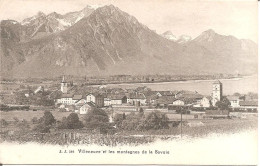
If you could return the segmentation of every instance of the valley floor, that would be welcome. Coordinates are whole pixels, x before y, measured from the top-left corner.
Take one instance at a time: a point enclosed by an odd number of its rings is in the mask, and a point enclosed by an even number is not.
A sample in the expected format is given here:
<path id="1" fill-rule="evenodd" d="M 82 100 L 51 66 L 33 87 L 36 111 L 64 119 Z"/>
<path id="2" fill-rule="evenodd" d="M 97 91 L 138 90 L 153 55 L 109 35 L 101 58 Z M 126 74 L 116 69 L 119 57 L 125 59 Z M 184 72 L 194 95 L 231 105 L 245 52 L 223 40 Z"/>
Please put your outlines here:
<path id="1" fill-rule="evenodd" d="M 196 138 L 206 137 L 211 134 L 232 134 L 241 132 L 249 130 L 257 131 L 257 117 L 251 116 L 246 119 L 240 119 L 236 118 L 232 119 L 201 119 L 197 120 L 185 121 L 185 119 L 181 126 L 180 124 L 176 127 L 172 127 L 170 123 L 170 129 L 153 130 L 143 131 L 125 131 L 115 130 L 115 134 L 110 135 L 104 134 L 105 135 L 94 133 L 84 133 L 84 131 L 76 130 L 56 130 L 50 133 L 44 134 L 37 134 L 28 129 L 25 131 L 20 131 L 23 129 L 18 129 L 12 126 L 1 128 L 1 142 L 17 142 L 21 143 L 36 142 L 46 144 L 61 144 L 59 145 L 73 144 L 77 145 L 78 144 L 90 145 L 94 144 L 104 146 L 123 146 L 121 145 L 138 146 L 144 144 L 149 144 L 158 140 L 173 140 L 181 137 Z M 15 131 L 15 132 L 10 135 L 10 131 Z M 30 124 L 31 129 L 34 124 Z"/>

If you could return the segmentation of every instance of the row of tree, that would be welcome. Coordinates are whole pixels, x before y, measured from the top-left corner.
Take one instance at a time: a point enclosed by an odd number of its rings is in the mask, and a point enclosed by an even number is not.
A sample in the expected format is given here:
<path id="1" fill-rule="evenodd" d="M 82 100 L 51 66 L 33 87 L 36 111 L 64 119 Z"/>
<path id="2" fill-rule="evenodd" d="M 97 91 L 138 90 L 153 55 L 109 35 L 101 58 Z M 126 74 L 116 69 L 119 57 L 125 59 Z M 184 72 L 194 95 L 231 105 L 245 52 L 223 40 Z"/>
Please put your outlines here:
<path id="1" fill-rule="evenodd" d="M 122 114 L 116 114 L 114 118 L 114 121 L 117 127 L 118 128 L 124 130 L 135 130 L 142 131 L 149 130 L 168 129 L 169 127 L 168 125 L 169 119 L 166 114 L 165 114 L 158 112 L 152 112 L 146 115 L 142 112 L 138 113 L 139 114 L 132 113 L 128 115 Z"/>
<path id="2" fill-rule="evenodd" d="M 81 122 L 77 113 L 72 113 L 67 117 L 63 117 L 61 121 L 57 121 L 50 111 L 46 111 L 44 114 L 39 120 L 35 119 L 32 121 L 35 125 L 34 130 L 44 133 L 49 132 L 51 128 L 64 129 L 79 129 L 84 127 L 92 129 L 97 129 L 106 130 L 111 129 L 113 124 L 109 123 L 109 118 L 107 114 L 103 109 L 93 108 L 87 113 Z M 158 112 L 152 112 L 146 115 L 142 112 L 136 113 L 132 113 L 128 115 L 122 114 L 116 114 L 114 118 L 114 122 L 117 129 L 128 130 L 137 130 L 141 131 L 148 130 L 152 130 L 165 129 L 169 128 L 168 123 L 169 119 L 165 114 Z"/>
<path id="3" fill-rule="evenodd" d="M 55 104 L 54 99 L 51 94 L 51 91 L 44 91 L 36 94 L 30 93 L 30 94 L 27 98 L 24 93 L 25 92 L 16 92 L 15 95 L 15 102 L 16 104 L 25 105 L 31 105 L 48 106 L 53 106 Z"/>

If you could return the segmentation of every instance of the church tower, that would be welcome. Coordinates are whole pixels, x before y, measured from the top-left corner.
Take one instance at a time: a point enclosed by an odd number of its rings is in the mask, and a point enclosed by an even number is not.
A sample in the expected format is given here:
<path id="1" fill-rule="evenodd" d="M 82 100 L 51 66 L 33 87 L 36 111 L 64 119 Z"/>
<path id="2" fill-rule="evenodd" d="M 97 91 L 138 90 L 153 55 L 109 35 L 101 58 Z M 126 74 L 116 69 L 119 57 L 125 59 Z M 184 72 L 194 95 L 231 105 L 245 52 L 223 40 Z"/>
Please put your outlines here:
<path id="1" fill-rule="evenodd" d="M 221 101 L 222 99 L 222 95 L 223 89 L 222 84 L 219 80 L 215 80 L 217 81 L 213 82 L 212 97 L 212 104 L 214 107 L 217 101 Z"/>
<path id="2" fill-rule="evenodd" d="M 63 93 L 67 93 L 68 91 L 68 84 L 65 80 L 65 76 L 63 76 L 61 84 L 61 92 Z"/>

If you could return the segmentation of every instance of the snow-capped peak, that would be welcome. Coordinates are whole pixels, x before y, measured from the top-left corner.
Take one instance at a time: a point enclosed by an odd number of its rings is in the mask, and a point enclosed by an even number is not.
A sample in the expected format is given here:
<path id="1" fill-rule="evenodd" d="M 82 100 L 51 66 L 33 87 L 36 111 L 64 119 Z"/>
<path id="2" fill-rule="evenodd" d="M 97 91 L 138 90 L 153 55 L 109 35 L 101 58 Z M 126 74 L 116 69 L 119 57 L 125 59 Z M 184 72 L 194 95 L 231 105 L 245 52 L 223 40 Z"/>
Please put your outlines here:
<path id="1" fill-rule="evenodd" d="M 162 34 L 160 35 L 167 39 L 173 41 L 177 42 L 178 43 L 184 43 L 189 42 L 192 38 L 190 36 L 186 35 L 182 35 L 177 38 L 174 34 L 173 36 L 173 33 L 171 31 L 167 31 Z"/>
<path id="2" fill-rule="evenodd" d="M 46 16 L 43 12 L 39 11 L 35 16 L 24 19 L 21 23 L 21 25 L 26 25 L 32 23 L 30 22 L 38 18 Z"/>
<path id="3" fill-rule="evenodd" d="M 190 36 L 186 35 L 181 35 L 177 41 L 179 43 L 184 43 L 189 42 L 192 38 Z"/>
<path id="4" fill-rule="evenodd" d="M 85 8 L 94 9 L 95 10 L 100 7 L 104 6 L 105 5 L 96 4 L 94 5 L 87 5 L 87 7 Z"/>
<path id="5" fill-rule="evenodd" d="M 13 24 L 17 24 L 18 22 L 14 20 L 10 20 L 11 23 Z"/>
<path id="6" fill-rule="evenodd" d="M 173 35 L 171 31 L 167 31 L 163 33 L 162 36 L 167 39 L 169 40 L 176 41 L 177 41 L 177 37 Z"/>

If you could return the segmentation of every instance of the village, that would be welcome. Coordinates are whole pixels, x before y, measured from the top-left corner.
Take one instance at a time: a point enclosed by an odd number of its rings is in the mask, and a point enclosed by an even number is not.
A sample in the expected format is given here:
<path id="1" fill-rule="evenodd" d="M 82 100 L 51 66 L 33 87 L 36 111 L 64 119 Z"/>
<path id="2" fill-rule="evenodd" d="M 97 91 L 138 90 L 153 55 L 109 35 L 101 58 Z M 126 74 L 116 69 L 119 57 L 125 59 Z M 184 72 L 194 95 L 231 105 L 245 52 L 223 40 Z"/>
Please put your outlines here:
<path id="1" fill-rule="evenodd" d="M 227 99 L 230 104 L 228 104 L 230 109 L 237 110 L 241 110 L 253 112 L 257 112 L 257 100 L 252 99 L 245 95 L 243 96 L 236 95 L 228 96 L 223 96 L 223 86 L 221 82 L 217 80 L 213 82 L 212 89 L 212 93 L 207 96 L 204 96 L 195 91 L 196 92 L 180 90 L 182 91 L 153 91 L 146 87 L 139 87 L 135 89 L 120 89 L 122 88 L 107 89 L 101 86 L 97 89 L 93 89 L 89 92 L 82 92 L 82 90 L 75 92 L 73 85 L 65 81 L 65 77 L 62 78 L 60 90 L 62 93 L 59 97 L 55 99 L 56 106 L 67 111 L 75 112 L 81 114 L 86 114 L 91 107 L 106 108 L 111 108 L 115 111 L 124 112 L 131 112 L 138 111 L 141 109 L 145 111 L 151 111 L 155 109 L 165 112 L 169 112 L 176 111 L 176 107 L 187 107 L 202 111 L 208 109 L 213 109 L 216 107 L 216 103 L 223 100 L 223 98 Z"/>
<path id="2" fill-rule="evenodd" d="M 59 87 L 55 87 L 47 92 L 43 86 L 36 87 L 34 90 L 30 88 L 29 89 L 17 91 L 21 93 L 15 93 L 19 97 L 8 98 L 8 94 L 0 100 L 2 105 L 6 104 L 10 109 L 13 107 L 20 107 L 29 109 L 38 109 L 55 108 L 55 110 L 61 111 L 74 112 L 80 114 L 87 114 L 88 110 L 94 107 L 101 108 L 107 110 L 113 110 L 113 114 L 117 112 L 126 113 L 136 112 L 142 110 L 146 112 L 156 110 L 167 113 L 176 113 L 176 108 L 188 108 L 189 114 L 194 112 L 196 118 L 198 113 L 205 115 L 206 114 L 205 110 L 216 110 L 217 108 L 218 102 L 225 101 L 227 105 L 225 109 L 235 112 L 257 112 L 258 104 L 256 95 L 243 95 L 238 93 L 231 95 L 223 96 L 223 85 L 218 79 L 212 83 L 212 91 L 207 95 L 202 95 L 195 91 L 180 90 L 178 91 L 155 91 L 145 86 L 134 89 L 108 88 L 104 85 L 92 87 L 94 86 L 80 85 L 73 85 L 73 81 L 67 81 L 64 75 L 63 76 Z M 39 102 L 35 104 L 28 98 L 35 98 L 44 98 L 46 99 L 45 103 Z M 113 116 L 111 113 L 111 122 Z M 218 114 L 217 110 L 214 114 Z M 45 94 L 43 95 L 37 95 L 39 94 Z"/>
<path id="3" fill-rule="evenodd" d="M 140 144 L 152 142 L 159 138 L 162 139 L 168 139 L 180 134 L 187 133 L 195 135 L 199 133 L 208 133 L 218 130 L 223 130 L 232 131 L 238 128 L 250 127 L 257 119 L 258 106 L 257 95 L 253 93 L 243 94 L 236 93 L 232 95 L 223 96 L 223 84 L 218 80 L 212 81 L 212 91 L 207 95 L 200 94 L 196 91 L 181 90 L 171 91 L 155 91 L 145 86 L 127 89 L 116 87 L 112 88 L 105 85 L 91 86 L 84 84 L 76 84 L 71 80 L 67 80 L 64 75 L 58 86 L 37 86 L 34 88 L 24 88 L 13 93 L 11 98 L 1 98 L 1 140 L 26 141 L 32 141 L 58 144 L 75 143 L 91 143 L 104 144 L 103 140 L 106 139 L 105 144 L 111 145 L 118 144 Z M 135 136 L 140 134 L 144 137 Z M 239 119 L 231 121 L 228 119 Z M 98 134 L 107 134 L 102 136 Z"/>

